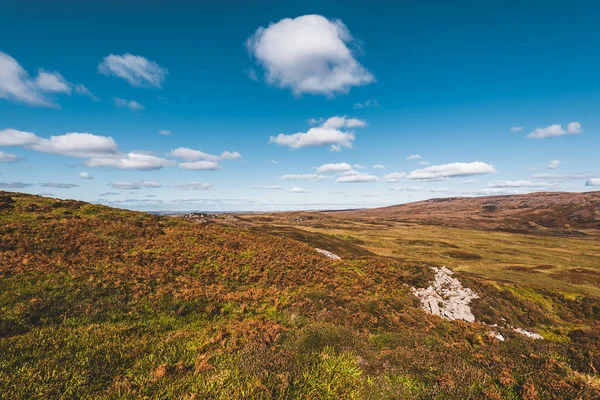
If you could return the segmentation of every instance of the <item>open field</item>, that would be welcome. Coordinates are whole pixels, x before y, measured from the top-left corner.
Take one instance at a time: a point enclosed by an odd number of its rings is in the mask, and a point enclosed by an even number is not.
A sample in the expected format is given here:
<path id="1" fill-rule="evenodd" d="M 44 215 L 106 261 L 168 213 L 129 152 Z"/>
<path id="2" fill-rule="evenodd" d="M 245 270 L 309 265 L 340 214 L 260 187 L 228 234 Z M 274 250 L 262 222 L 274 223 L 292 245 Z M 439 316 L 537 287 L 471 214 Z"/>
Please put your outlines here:
<path id="1" fill-rule="evenodd" d="M 444 265 L 456 271 L 468 272 L 499 281 L 523 283 L 542 288 L 547 288 L 600 296 L 600 236 L 591 236 L 580 238 L 562 237 L 487 231 L 424 225 L 395 223 L 384 226 L 374 226 L 360 223 L 350 227 L 329 229 L 325 228 L 301 227 L 293 227 L 308 233 L 317 233 L 322 238 L 332 237 L 333 241 L 345 241 L 378 255 L 396 257 L 405 262 L 416 263 L 425 262 L 429 264 Z M 278 225 L 279 232 L 285 232 L 285 225 Z"/>
<path id="2" fill-rule="evenodd" d="M 581 239 L 501 233 L 408 224 L 383 226 L 312 213 L 221 217 L 205 222 L 134 212 L 77 202 L 0 191 L 0 394 L 9 399 L 52 398 L 157 399 L 192 398 L 415 399 L 597 399 L 600 395 L 600 302 L 592 283 L 563 283 L 555 274 L 579 267 L 596 272 L 597 240 L 590 236 Z M 441 264 L 460 269 L 456 276 L 481 297 L 471 305 L 477 322 L 449 321 L 424 312 L 411 287 L 426 287 L 434 275 L 428 267 Z M 509 325 L 542 334 L 545 340 L 533 340 L 514 332 Z M 342 256 L 338 262 L 314 251 L 317 246 Z M 507 341 L 499 341 L 490 335 L 491 324 L 504 335 Z M 552 255 L 543 254 L 547 241 L 560 246 Z M 497 260 L 497 272 L 485 271 L 486 260 Z M 556 287 L 541 285 L 529 275 L 555 283 Z M 525 260 L 517 265 L 515 255 L 522 255 Z M 535 264 L 540 272 L 524 271 Z M 553 268 L 541 267 L 554 258 Z M 501 271 L 511 271 L 508 281 Z"/>

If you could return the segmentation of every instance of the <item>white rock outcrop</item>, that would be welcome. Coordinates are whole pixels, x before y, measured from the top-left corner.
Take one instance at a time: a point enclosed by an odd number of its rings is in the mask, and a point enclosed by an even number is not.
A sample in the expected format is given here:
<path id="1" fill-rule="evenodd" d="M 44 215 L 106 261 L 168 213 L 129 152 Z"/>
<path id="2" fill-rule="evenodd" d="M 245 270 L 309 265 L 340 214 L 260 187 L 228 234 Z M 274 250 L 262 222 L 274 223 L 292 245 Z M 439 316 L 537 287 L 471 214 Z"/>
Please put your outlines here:
<path id="1" fill-rule="evenodd" d="M 450 320 L 463 320 L 469 322 L 474 322 L 475 318 L 471 311 L 469 304 L 473 300 L 480 297 L 469 288 L 464 288 L 458 279 L 452 277 L 453 272 L 445 267 L 438 268 L 432 267 L 435 272 L 435 279 L 431 285 L 427 288 L 413 288 L 413 292 L 421 301 L 421 305 L 426 311 Z"/>
<path id="2" fill-rule="evenodd" d="M 469 288 L 464 288 L 458 279 L 452 277 L 453 273 L 450 269 L 443 267 L 440 268 L 432 267 L 435 272 L 435 279 L 431 285 L 427 288 L 412 288 L 414 295 L 420 299 L 422 308 L 426 311 L 432 314 L 437 315 L 449 320 L 463 320 L 469 322 L 474 322 L 475 318 L 471 311 L 469 304 L 473 300 L 480 297 Z M 507 325 L 503 317 L 505 328 L 508 328 L 520 334 L 532 339 L 543 339 L 542 335 L 520 328 L 516 328 L 511 325 Z M 506 338 L 498 331 L 494 329 L 488 332 L 489 335 L 500 341 L 505 341 Z M 499 327 L 495 324 L 490 326 L 496 328 Z"/>
<path id="3" fill-rule="evenodd" d="M 341 257 L 340 257 L 333 253 L 319 248 L 315 248 L 315 250 L 319 253 L 324 255 L 334 260 L 341 260 Z"/>

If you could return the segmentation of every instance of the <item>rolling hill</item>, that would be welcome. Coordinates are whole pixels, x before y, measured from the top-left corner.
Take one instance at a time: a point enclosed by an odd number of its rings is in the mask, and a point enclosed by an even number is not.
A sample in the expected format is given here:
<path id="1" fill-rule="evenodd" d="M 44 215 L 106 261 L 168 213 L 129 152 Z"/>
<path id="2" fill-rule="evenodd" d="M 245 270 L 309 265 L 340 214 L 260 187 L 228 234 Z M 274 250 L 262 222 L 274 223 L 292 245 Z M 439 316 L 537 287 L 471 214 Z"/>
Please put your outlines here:
<path id="1" fill-rule="evenodd" d="M 273 220 L 256 223 L 253 216 L 234 218 L 240 225 L 166 217 L 79 202 L 0 191 L 0 394 L 9 399 L 50 398 L 207 398 L 408 399 L 599 398 L 600 340 L 599 332 L 600 298 L 591 294 L 492 279 L 481 274 L 455 272 L 454 277 L 478 296 L 470 305 L 476 322 L 452 321 L 427 313 L 412 288 L 427 288 L 436 277 L 432 268 L 440 265 L 422 253 L 419 260 L 378 254 L 366 249 L 362 241 L 330 233 L 312 232 L 301 219 L 296 226 L 276 226 Z M 539 333 L 545 338 L 536 340 L 518 332 L 516 328 Z M 315 250 L 316 246 L 342 256 L 337 261 Z M 313 223 L 327 224 L 326 217 L 316 216 Z"/>
<path id="2" fill-rule="evenodd" d="M 357 219 L 381 219 L 397 221 L 417 222 L 423 224 L 509 231 L 510 232 L 560 234 L 581 234 L 580 230 L 600 230 L 600 191 L 584 193 L 534 193 L 518 195 L 442 198 L 380 208 L 339 212 L 334 213 L 342 218 Z"/>

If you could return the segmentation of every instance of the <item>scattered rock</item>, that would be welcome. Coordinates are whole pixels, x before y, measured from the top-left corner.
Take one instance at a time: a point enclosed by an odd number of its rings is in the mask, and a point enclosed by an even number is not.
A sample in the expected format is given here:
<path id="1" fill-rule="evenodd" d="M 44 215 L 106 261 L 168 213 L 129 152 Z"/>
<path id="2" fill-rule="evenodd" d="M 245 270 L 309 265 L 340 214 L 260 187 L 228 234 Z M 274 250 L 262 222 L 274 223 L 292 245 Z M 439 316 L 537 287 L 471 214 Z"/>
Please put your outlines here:
<path id="1" fill-rule="evenodd" d="M 332 259 L 337 260 L 341 260 L 341 257 L 340 257 L 335 254 L 323 249 L 315 248 L 315 250 L 319 253 L 324 255 Z"/>
<path id="2" fill-rule="evenodd" d="M 525 336 L 534 339 L 544 339 L 543 336 L 540 335 L 536 333 L 528 331 L 524 329 L 520 328 L 511 327 L 512 330 Z"/>

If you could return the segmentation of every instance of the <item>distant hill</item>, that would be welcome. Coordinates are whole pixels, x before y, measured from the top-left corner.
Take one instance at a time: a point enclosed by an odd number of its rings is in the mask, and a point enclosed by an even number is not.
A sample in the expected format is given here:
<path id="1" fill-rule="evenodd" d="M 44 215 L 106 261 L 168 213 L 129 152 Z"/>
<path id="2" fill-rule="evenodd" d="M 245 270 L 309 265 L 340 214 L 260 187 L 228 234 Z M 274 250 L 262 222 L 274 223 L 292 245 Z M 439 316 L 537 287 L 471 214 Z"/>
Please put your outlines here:
<path id="1" fill-rule="evenodd" d="M 535 233 L 577 234 L 576 230 L 600 230 L 600 191 L 583 193 L 555 193 L 549 192 L 499 196 L 441 198 L 380 208 L 345 211 L 331 214 L 345 218 L 368 219 L 374 218 L 448 226 Z"/>

